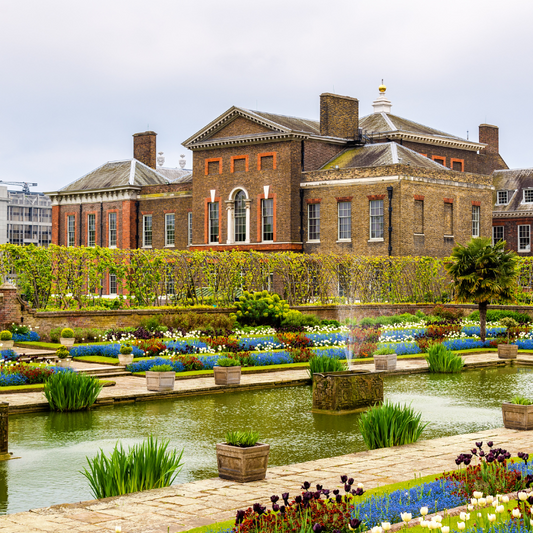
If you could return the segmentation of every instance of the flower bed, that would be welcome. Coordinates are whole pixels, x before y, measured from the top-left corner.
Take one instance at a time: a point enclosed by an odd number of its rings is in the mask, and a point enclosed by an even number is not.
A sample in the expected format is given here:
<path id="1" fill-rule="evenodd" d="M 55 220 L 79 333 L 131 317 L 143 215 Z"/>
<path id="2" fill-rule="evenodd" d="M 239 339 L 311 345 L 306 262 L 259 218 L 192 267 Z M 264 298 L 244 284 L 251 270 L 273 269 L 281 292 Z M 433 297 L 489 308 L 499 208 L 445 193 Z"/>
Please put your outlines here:
<path id="1" fill-rule="evenodd" d="M 72 357 L 77 357 L 94 356 L 94 355 L 114 358 L 118 358 L 120 351 L 120 344 L 105 345 L 97 344 L 90 344 L 92 345 L 80 346 L 75 346 L 69 350 Z M 143 351 L 136 347 L 133 347 L 133 352 L 134 357 L 142 357 L 145 355 Z"/>
<path id="2" fill-rule="evenodd" d="M 9 386 L 44 383 L 51 374 L 59 372 L 72 372 L 72 368 L 63 368 L 40 364 L 12 363 L 0 364 L 0 386 L 4 387 Z"/>

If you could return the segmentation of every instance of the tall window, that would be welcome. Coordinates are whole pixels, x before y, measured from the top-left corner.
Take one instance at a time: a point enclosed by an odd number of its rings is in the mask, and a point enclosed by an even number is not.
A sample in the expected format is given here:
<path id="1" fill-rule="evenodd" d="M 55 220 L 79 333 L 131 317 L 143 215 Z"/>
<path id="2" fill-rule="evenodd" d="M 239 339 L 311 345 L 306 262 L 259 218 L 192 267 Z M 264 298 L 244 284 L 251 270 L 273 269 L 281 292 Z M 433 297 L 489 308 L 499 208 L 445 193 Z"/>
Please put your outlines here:
<path id="1" fill-rule="evenodd" d="M 70 214 L 67 218 L 67 246 L 75 246 L 75 216 Z"/>
<path id="2" fill-rule="evenodd" d="M 320 204 L 319 203 L 315 204 L 308 204 L 308 241 L 316 241 L 320 240 Z"/>
<path id="3" fill-rule="evenodd" d="M 479 237 L 480 235 L 480 206 L 477 206 L 473 205 L 472 208 L 472 237 Z"/>
<path id="4" fill-rule="evenodd" d="M 187 227 L 188 241 L 188 245 L 191 245 L 192 243 L 192 212 L 188 212 L 187 221 Z"/>
<path id="5" fill-rule="evenodd" d="M 175 246 L 175 213 L 166 213 L 165 216 L 165 246 Z"/>
<path id="6" fill-rule="evenodd" d="M 530 250 L 530 225 L 518 225 L 518 251 L 529 252 Z"/>
<path id="7" fill-rule="evenodd" d="M 338 240 L 351 240 L 351 201 L 344 201 L 342 202 L 338 202 Z"/>
<path id="8" fill-rule="evenodd" d="M 246 197 L 244 191 L 240 191 L 235 195 L 234 208 L 235 239 L 235 242 L 242 242 L 246 241 L 246 214 L 245 199 Z"/>
<path id="9" fill-rule="evenodd" d="M 454 236 L 453 225 L 453 203 L 444 203 L 444 236 Z"/>
<path id="10" fill-rule="evenodd" d="M 500 241 L 504 240 L 504 226 L 493 226 L 493 244 L 498 243 L 496 242 Z"/>
<path id="11" fill-rule="evenodd" d="M 215 243 L 219 242 L 219 202 L 212 202 L 208 204 L 209 228 L 209 243 Z"/>
<path id="12" fill-rule="evenodd" d="M 383 204 L 383 200 L 370 200 L 370 239 L 384 239 L 384 225 Z"/>
<path id="13" fill-rule="evenodd" d="M 96 215 L 94 214 L 88 214 L 87 242 L 87 246 L 90 247 L 94 247 L 96 243 Z"/>
<path id="14" fill-rule="evenodd" d="M 152 215 L 143 215 L 143 247 L 152 247 Z"/>
<path id="15" fill-rule="evenodd" d="M 109 295 L 113 295 L 117 294 L 117 278 L 115 274 L 110 274 L 109 277 Z"/>
<path id="16" fill-rule="evenodd" d="M 414 225 L 414 234 L 424 235 L 424 200 L 414 200 L 414 215 L 413 219 Z"/>
<path id="17" fill-rule="evenodd" d="M 262 241 L 274 241 L 273 224 L 273 199 L 262 199 Z"/>
<path id="18" fill-rule="evenodd" d="M 117 247 L 117 213 L 113 212 L 114 213 L 109 213 L 108 217 L 109 243 L 109 247 Z"/>

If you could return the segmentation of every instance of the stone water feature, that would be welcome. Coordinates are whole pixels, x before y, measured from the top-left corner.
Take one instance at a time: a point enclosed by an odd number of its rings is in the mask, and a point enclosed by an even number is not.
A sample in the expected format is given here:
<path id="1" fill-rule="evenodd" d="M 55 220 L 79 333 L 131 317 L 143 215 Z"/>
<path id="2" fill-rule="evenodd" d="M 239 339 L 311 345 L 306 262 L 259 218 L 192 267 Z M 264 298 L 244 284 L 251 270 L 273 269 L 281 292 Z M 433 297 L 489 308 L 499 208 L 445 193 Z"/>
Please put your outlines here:
<path id="1" fill-rule="evenodd" d="M 315 373 L 313 377 L 313 413 L 336 414 L 344 414 L 353 413 L 383 401 L 383 380 L 381 376 L 368 370 L 349 370 L 344 372 Z"/>

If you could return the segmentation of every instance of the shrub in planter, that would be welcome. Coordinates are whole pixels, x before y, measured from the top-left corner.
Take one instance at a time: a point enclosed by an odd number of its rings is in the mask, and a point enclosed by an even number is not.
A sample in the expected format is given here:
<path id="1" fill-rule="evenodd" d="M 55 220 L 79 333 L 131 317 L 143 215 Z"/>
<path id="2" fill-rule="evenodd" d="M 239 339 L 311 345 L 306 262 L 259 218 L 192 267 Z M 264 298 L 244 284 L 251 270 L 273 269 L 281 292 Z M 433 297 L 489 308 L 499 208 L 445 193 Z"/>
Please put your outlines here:
<path id="1" fill-rule="evenodd" d="M 170 364 L 161 364 L 153 366 L 148 370 L 146 372 L 146 383 L 148 391 L 166 391 L 174 389 L 175 381 L 175 372 L 173 368 Z"/>
<path id="2" fill-rule="evenodd" d="M 393 348 L 386 347 L 382 347 L 374 352 L 373 356 L 376 370 L 384 370 L 386 371 L 395 370 L 397 365 L 397 355 Z"/>
<path id="3" fill-rule="evenodd" d="M 319 356 L 315 356 L 310 358 L 309 363 L 309 375 L 310 379 L 313 379 L 313 374 L 316 373 L 339 372 L 347 370 L 347 365 L 343 362 L 336 358 L 329 357 L 326 355 Z"/>
<path id="4" fill-rule="evenodd" d="M 213 369 L 215 382 L 216 385 L 237 385 L 240 383 L 241 375 L 241 368 L 239 360 L 231 358 L 225 357 L 223 358 L 219 358 Z"/>
<path id="5" fill-rule="evenodd" d="M 69 328 L 63 328 L 61 332 L 61 337 L 64 338 L 74 338 L 74 333 L 73 329 Z"/>
<path id="6" fill-rule="evenodd" d="M 119 358 L 119 362 L 124 365 L 127 365 L 133 362 L 133 347 L 129 344 L 123 344 L 120 348 L 118 358 Z"/>
<path id="7" fill-rule="evenodd" d="M 224 367 L 235 367 L 240 366 L 240 362 L 237 360 L 232 358 L 226 357 L 222 358 L 219 358 L 217 362 L 217 366 Z"/>
<path id="8" fill-rule="evenodd" d="M 533 429 L 533 401 L 522 396 L 514 396 L 510 402 L 503 402 L 502 407 L 502 411 L 504 426 L 509 429 L 525 430 L 529 430 Z"/>
<path id="9" fill-rule="evenodd" d="M 97 378 L 83 374 L 68 371 L 70 372 L 60 372 L 52 374 L 45 383 L 44 390 L 44 394 L 52 410 L 63 412 L 64 411 L 74 411 L 88 409 L 94 404 L 103 386 Z"/>
<path id="10" fill-rule="evenodd" d="M 12 334 L 11 332 L 7 330 L 4 330 L 0 332 L 0 341 L 8 341 L 12 340 Z"/>

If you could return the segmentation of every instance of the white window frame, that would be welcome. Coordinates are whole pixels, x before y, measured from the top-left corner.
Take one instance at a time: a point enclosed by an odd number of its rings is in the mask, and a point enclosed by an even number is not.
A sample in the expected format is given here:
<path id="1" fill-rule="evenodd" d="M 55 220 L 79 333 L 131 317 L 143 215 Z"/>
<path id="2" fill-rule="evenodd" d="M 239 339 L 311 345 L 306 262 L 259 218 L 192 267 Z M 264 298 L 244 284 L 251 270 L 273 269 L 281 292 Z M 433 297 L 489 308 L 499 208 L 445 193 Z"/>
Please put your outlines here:
<path id="1" fill-rule="evenodd" d="M 75 215 L 68 215 L 67 218 L 67 245 L 68 247 L 75 246 L 76 230 L 76 219 Z"/>
<path id="2" fill-rule="evenodd" d="M 472 238 L 476 238 L 480 236 L 480 206 L 472 205 Z"/>
<path id="3" fill-rule="evenodd" d="M 96 243 L 96 214 L 92 213 L 87 214 L 87 247 L 95 247 Z M 92 219 L 92 224 L 90 223 Z M 92 230 L 91 228 L 92 225 Z"/>
<path id="4" fill-rule="evenodd" d="M 152 248 L 153 238 L 153 219 L 151 214 L 147 215 L 143 215 L 143 248 Z M 149 229 L 147 223 L 149 219 L 150 224 Z"/>
<path id="5" fill-rule="evenodd" d="M 116 295 L 118 294 L 117 289 L 117 278 L 116 274 L 109 274 L 109 295 Z M 114 292 L 113 289 L 113 285 L 114 287 Z"/>
<path id="6" fill-rule="evenodd" d="M 375 241 L 379 242 L 384 241 L 384 202 L 381 198 L 381 200 L 369 200 L 369 229 L 370 241 Z M 379 226 L 379 219 L 381 219 L 381 232 L 376 232 L 372 222 L 376 221 Z M 381 214 L 372 214 L 373 207 L 378 207 L 381 203 Z"/>
<path id="7" fill-rule="evenodd" d="M 509 191 L 507 190 L 498 190 L 497 193 L 497 204 L 495 205 L 507 205 L 509 202 Z M 505 201 L 502 201 L 503 196 L 505 199 Z"/>
<path id="8" fill-rule="evenodd" d="M 109 248 L 116 248 L 118 239 L 117 222 L 117 212 L 112 212 L 108 214 L 108 236 Z"/>
<path id="9" fill-rule="evenodd" d="M 533 188 L 527 188 L 523 190 L 523 203 L 533 203 Z M 526 197 L 526 196 L 530 198 L 529 199 L 527 198 Z M 531 193 L 529 194 L 526 193 Z"/>
<path id="10" fill-rule="evenodd" d="M 220 243 L 220 209 L 219 202 L 208 202 L 208 243 Z M 216 239 L 212 239 L 213 224 L 212 223 L 215 219 L 217 223 L 216 231 L 217 229 Z M 216 218 L 212 217 L 213 211 L 215 204 L 216 206 Z"/>
<path id="11" fill-rule="evenodd" d="M 503 241 L 505 233 L 504 226 L 499 225 L 497 226 L 493 226 L 492 229 L 492 240 L 493 244 L 495 244 L 500 241 Z M 501 230 L 501 238 L 496 238 L 496 230 Z"/>
<path id="12" fill-rule="evenodd" d="M 349 242 L 351 241 L 351 237 L 352 207 L 352 201 L 339 201 L 337 203 L 338 225 L 338 241 Z M 347 221 L 347 228 L 345 228 L 345 232 L 343 234 L 342 221 Z M 343 208 L 347 208 L 347 211 L 341 214 Z"/>
<path id="13" fill-rule="evenodd" d="M 262 223 L 261 232 L 262 242 L 274 242 L 274 202 L 273 198 L 261 199 L 261 225 Z M 265 236 L 267 232 L 265 230 L 267 224 L 265 223 L 268 219 L 272 219 L 271 226 L 272 231 L 267 233 L 273 234 L 271 239 L 266 239 Z M 265 214 L 266 206 L 270 206 L 272 213 L 270 214 Z"/>
<path id="14" fill-rule="evenodd" d="M 308 242 L 320 242 L 320 203 L 314 203 L 312 204 L 308 204 Z M 312 228 L 312 221 L 315 221 L 313 231 Z"/>
<path id="15" fill-rule="evenodd" d="M 165 213 L 165 247 L 175 247 L 175 235 L 176 237 L 175 230 L 176 226 L 175 223 L 175 213 Z M 170 224 L 170 220 L 172 223 Z"/>
<path id="16" fill-rule="evenodd" d="M 531 252 L 531 229 L 530 225 L 518 225 L 518 252 Z M 522 245 L 522 239 L 527 239 L 527 244 Z"/>
<path id="17" fill-rule="evenodd" d="M 188 245 L 191 245 L 192 243 L 192 212 L 188 212 L 187 215 L 187 231 Z"/>

